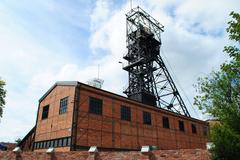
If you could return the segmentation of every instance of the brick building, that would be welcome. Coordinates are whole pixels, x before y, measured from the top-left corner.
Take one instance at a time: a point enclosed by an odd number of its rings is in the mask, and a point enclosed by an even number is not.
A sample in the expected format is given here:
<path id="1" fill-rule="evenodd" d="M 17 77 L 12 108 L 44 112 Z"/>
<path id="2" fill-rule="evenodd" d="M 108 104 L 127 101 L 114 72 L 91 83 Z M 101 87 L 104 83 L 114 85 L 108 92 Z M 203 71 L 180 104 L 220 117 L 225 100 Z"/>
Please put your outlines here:
<path id="1" fill-rule="evenodd" d="M 33 131 L 26 136 L 24 141 L 28 141 L 27 148 L 23 141 L 20 146 L 26 150 L 31 149 L 35 151 L 43 151 L 50 147 L 54 147 L 58 151 L 83 150 L 87 149 L 91 146 L 96 146 L 103 150 L 139 150 L 144 145 L 156 146 L 160 149 L 204 148 L 207 141 L 208 126 L 207 122 L 181 115 L 159 108 L 144 104 L 110 92 L 100 89 L 75 81 L 64 81 L 55 83 L 42 97 L 39 102 L 36 125 Z M 29 145 L 29 137 L 32 139 Z"/>

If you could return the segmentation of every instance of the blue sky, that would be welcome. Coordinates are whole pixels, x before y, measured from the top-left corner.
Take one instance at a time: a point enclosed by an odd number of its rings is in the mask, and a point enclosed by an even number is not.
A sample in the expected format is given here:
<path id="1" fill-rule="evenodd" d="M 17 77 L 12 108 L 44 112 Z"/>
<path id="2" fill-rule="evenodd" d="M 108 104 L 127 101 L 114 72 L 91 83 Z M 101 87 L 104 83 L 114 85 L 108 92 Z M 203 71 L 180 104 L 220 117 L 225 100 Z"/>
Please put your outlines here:
<path id="1" fill-rule="evenodd" d="M 22 138 L 35 124 L 38 100 L 55 81 L 66 80 L 77 80 L 85 83 L 90 79 L 97 76 L 97 66 L 100 65 L 100 77 L 104 79 L 103 89 L 122 94 L 123 88 L 127 86 L 127 73 L 121 69 L 122 66 L 117 62 L 122 60 L 122 56 L 126 53 L 125 40 L 125 14 L 130 10 L 130 5 L 128 0 L 82 0 L 66 1 L 47 0 L 49 1 L 36 0 L 32 1 L 28 0 L 1 0 L 0 6 L 0 77 L 6 81 L 7 96 L 5 109 L 0 124 L 0 141 L 13 141 L 19 137 Z M 162 35 L 162 48 L 161 53 L 179 89 L 192 115 L 197 118 L 204 118 L 197 109 L 193 110 L 185 95 L 186 94 L 191 104 L 195 94 L 195 90 L 192 85 L 195 84 L 198 77 L 203 76 L 219 66 L 227 58 L 222 52 L 224 45 L 228 44 L 227 35 L 225 31 L 229 18 L 228 14 L 233 10 L 240 11 L 240 2 L 237 0 L 213 0 L 209 1 L 205 0 L 200 1 L 186 0 L 150 0 L 146 1 L 140 0 L 133 0 L 133 6 L 139 5 L 161 23 L 165 26 L 165 31 Z"/>

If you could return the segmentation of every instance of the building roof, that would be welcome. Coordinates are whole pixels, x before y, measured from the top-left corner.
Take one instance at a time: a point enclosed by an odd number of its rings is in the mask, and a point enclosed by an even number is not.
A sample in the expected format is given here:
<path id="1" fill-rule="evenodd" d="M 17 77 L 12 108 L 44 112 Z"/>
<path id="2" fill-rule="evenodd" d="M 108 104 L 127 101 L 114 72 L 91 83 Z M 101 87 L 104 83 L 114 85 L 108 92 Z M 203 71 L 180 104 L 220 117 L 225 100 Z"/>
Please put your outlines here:
<path id="1" fill-rule="evenodd" d="M 75 81 L 58 81 L 43 95 L 39 100 L 40 103 L 56 86 L 76 86 L 81 82 Z"/>
<path id="2" fill-rule="evenodd" d="M 29 137 L 31 135 L 35 132 L 36 128 L 36 126 L 34 126 L 27 134 L 21 141 L 22 142 L 18 142 L 20 143 L 16 146 L 22 146 L 23 144 Z"/>

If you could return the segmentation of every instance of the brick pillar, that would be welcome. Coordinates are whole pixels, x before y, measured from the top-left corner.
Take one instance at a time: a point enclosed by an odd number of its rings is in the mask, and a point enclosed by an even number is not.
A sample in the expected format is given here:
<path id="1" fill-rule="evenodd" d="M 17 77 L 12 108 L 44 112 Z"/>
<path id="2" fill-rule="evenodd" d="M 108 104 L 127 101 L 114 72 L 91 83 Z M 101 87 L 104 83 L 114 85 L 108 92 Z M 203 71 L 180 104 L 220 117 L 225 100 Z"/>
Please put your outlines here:
<path id="1" fill-rule="evenodd" d="M 142 153 L 141 160 L 156 160 L 156 156 L 151 152 L 147 152 L 149 153 Z"/>
<path id="2" fill-rule="evenodd" d="M 47 153 L 45 158 L 47 159 L 45 160 L 53 160 L 55 155 L 54 156 L 54 152 L 50 153 Z"/>
<path id="3" fill-rule="evenodd" d="M 100 157 L 98 153 L 90 153 L 87 159 L 88 160 L 100 160 Z"/>
<path id="4" fill-rule="evenodd" d="M 22 157 L 20 152 L 16 152 L 15 155 L 15 159 L 18 160 L 22 160 Z"/>

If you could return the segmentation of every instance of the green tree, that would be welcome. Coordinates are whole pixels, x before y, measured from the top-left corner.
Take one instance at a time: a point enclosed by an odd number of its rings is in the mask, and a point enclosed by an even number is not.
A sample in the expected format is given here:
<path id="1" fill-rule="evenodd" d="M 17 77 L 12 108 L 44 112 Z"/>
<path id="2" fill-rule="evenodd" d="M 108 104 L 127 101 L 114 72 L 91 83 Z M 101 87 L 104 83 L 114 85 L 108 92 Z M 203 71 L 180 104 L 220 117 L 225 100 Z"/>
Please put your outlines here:
<path id="1" fill-rule="evenodd" d="M 219 120 L 220 124 L 213 127 L 210 133 L 210 138 L 213 142 L 215 146 L 212 150 L 213 159 L 219 159 L 230 160 L 239 159 L 240 155 L 240 90 L 240 27 L 240 13 L 231 12 L 230 15 L 232 20 L 228 22 L 229 26 L 227 29 L 229 35 L 229 39 L 232 40 L 232 46 L 224 46 L 224 52 L 229 55 L 229 60 L 221 65 L 219 71 L 213 71 L 206 77 L 202 77 L 198 79 L 198 83 L 196 86 L 199 95 L 194 98 L 194 103 L 201 110 L 205 113 L 209 114 L 210 116 Z"/>
<path id="2" fill-rule="evenodd" d="M 14 141 L 17 143 L 18 146 L 19 144 L 22 140 L 21 138 L 18 138 Z"/>
<path id="3" fill-rule="evenodd" d="M 2 117 L 3 112 L 3 108 L 5 104 L 5 102 L 6 90 L 4 89 L 5 83 L 4 81 L 0 79 L 0 117 Z"/>

